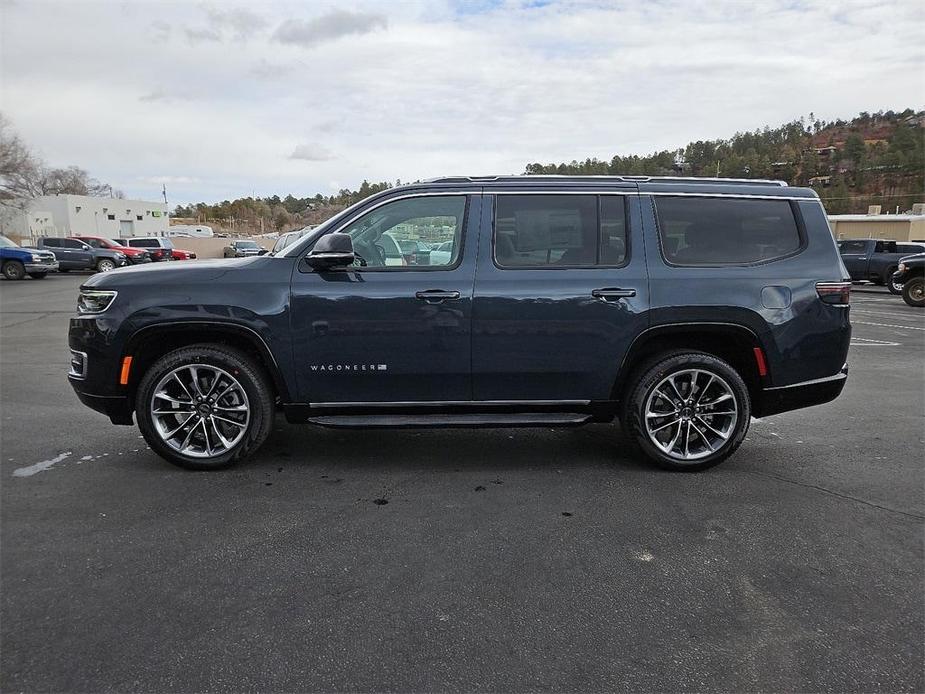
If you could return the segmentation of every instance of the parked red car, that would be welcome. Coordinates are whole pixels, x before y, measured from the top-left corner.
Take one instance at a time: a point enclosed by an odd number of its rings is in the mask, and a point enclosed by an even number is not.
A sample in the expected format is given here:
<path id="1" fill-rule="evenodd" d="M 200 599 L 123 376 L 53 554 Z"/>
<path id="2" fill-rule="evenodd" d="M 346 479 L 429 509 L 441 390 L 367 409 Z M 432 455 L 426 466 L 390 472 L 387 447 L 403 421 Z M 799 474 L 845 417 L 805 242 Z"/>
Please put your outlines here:
<path id="1" fill-rule="evenodd" d="M 72 236 L 71 238 L 79 240 L 94 248 L 105 248 L 123 253 L 131 264 L 141 264 L 151 262 L 152 258 L 149 252 L 144 249 L 133 248 L 126 246 L 104 237 L 84 236 Z"/>
<path id="2" fill-rule="evenodd" d="M 133 248 L 139 248 L 147 250 L 151 254 L 154 261 L 169 260 L 186 260 L 197 258 L 196 253 L 189 251 L 175 248 L 169 238 L 159 237 L 133 237 L 118 240 Z"/>

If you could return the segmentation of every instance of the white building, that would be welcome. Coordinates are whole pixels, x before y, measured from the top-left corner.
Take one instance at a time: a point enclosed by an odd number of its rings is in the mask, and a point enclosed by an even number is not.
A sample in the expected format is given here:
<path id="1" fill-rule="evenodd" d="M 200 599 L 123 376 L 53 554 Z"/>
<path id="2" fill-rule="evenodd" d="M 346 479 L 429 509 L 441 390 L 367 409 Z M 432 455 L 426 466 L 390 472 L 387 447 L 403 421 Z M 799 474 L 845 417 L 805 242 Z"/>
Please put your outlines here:
<path id="1" fill-rule="evenodd" d="M 0 217 L 0 232 L 21 237 L 56 236 L 60 237 L 76 235 L 121 238 L 133 236 L 166 236 L 168 228 L 168 216 L 166 203 L 112 198 L 61 194 L 38 197 L 27 202 L 24 210 L 6 210 Z"/>

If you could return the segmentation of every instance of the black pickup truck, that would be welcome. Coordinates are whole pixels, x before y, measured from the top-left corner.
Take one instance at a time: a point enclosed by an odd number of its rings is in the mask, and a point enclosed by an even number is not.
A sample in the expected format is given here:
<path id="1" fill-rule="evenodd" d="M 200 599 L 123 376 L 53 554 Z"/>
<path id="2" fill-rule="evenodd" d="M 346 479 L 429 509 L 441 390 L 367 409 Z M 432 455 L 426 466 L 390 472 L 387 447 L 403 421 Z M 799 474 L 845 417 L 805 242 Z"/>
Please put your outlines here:
<path id="1" fill-rule="evenodd" d="M 909 306 L 920 307 L 925 306 L 925 252 L 914 255 L 905 257 L 900 261 L 897 272 L 893 275 L 891 282 L 902 287 L 902 298 Z"/>
<path id="2" fill-rule="evenodd" d="M 838 245 L 842 260 L 853 281 L 870 281 L 878 285 L 886 285 L 893 294 L 901 294 L 903 285 L 894 285 L 891 279 L 899 264 L 900 259 L 907 255 L 925 252 L 925 243 L 909 242 L 904 243 L 890 240 L 865 239 L 839 240 Z"/>

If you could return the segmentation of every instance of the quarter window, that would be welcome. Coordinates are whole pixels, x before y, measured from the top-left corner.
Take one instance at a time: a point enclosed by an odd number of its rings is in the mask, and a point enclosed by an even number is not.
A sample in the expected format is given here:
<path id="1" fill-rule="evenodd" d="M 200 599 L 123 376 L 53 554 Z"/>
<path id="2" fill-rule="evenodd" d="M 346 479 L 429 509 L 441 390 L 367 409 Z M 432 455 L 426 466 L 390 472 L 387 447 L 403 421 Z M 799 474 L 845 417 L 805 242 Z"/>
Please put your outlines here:
<path id="1" fill-rule="evenodd" d="M 670 263 L 678 265 L 704 265 L 745 264 L 767 261 L 791 254 L 801 248 L 801 239 L 790 203 L 785 200 L 740 199 L 697 197 L 659 197 L 656 201 L 659 232 L 664 256 Z"/>
<path id="2" fill-rule="evenodd" d="M 624 200 L 621 196 L 574 195 L 501 195 L 497 196 L 495 220 L 495 260 L 500 267 L 574 266 L 621 265 L 626 259 L 626 229 Z"/>
<path id="3" fill-rule="evenodd" d="M 465 195 L 448 196 L 425 196 L 397 200 L 383 205 L 367 213 L 341 231 L 351 236 L 357 260 L 355 266 L 370 269 L 399 269 L 445 267 L 455 266 L 459 258 L 466 205 Z"/>

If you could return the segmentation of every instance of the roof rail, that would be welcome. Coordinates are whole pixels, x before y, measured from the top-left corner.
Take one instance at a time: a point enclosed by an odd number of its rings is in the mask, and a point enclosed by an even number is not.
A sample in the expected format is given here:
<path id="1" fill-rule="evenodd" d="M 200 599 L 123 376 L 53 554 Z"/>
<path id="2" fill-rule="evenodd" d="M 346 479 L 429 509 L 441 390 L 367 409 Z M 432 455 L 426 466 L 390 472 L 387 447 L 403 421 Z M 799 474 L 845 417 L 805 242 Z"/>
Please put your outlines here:
<path id="1" fill-rule="evenodd" d="M 608 180 L 624 182 L 705 183 L 735 183 L 743 185 L 775 185 L 783 187 L 789 186 L 786 182 L 781 180 L 704 177 L 643 176 L 627 175 L 574 175 L 542 174 L 540 175 L 505 175 L 483 176 L 446 176 L 427 179 L 423 183 L 456 183 L 465 182 L 470 183 L 504 181 L 515 181 L 537 179 L 553 179 Z"/>

